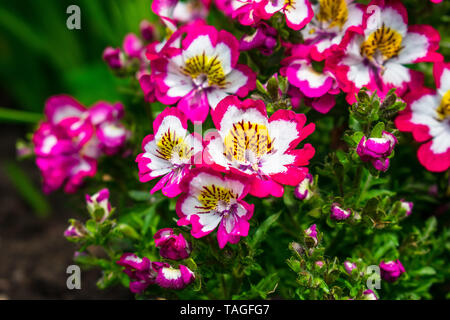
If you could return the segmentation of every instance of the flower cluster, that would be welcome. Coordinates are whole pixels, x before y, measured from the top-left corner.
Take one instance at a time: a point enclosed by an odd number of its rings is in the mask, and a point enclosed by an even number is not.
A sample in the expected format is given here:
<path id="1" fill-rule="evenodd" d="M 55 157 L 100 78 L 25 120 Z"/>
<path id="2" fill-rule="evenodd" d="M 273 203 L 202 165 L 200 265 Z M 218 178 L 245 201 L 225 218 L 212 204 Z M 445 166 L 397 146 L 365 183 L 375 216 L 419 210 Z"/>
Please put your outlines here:
<path id="1" fill-rule="evenodd" d="M 60 188 L 64 185 L 64 192 L 71 193 L 76 191 L 86 177 L 93 177 L 97 170 L 97 161 L 103 155 L 113 155 L 120 151 L 129 136 L 129 131 L 119 122 L 123 115 L 123 107 L 120 103 L 112 104 L 105 102 L 99 102 L 90 108 L 86 108 L 73 98 L 65 95 L 60 95 L 49 98 L 46 103 L 44 112 L 46 117 L 45 121 L 40 123 L 39 127 L 33 135 L 34 150 L 36 155 L 36 163 L 40 170 L 43 178 L 44 192 L 50 192 Z"/>
<path id="2" fill-rule="evenodd" d="M 153 262 L 145 257 L 141 258 L 132 253 L 124 253 L 116 263 L 126 268 L 124 270 L 131 280 L 129 286 L 132 293 L 142 293 L 150 284 L 156 284 L 162 288 L 179 290 L 182 289 L 194 281 L 195 277 L 194 273 L 187 267 L 183 265 L 179 265 L 176 269 L 167 263 L 161 262 Z"/>

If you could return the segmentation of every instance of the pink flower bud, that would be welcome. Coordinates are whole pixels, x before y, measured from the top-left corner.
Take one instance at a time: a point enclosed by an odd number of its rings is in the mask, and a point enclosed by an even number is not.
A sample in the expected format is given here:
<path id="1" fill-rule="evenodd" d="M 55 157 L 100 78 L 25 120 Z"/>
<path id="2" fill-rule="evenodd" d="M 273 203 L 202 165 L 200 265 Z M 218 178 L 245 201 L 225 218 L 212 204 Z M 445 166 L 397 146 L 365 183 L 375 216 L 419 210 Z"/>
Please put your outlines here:
<path id="1" fill-rule="evenodd" d="M 124 65 L 122 54 L 120 49 L 118 48 L 115 49 L 111 47 L 108 47 L 104 50 L 103 55 L 103 59 L 108 65 L 111 69 L 119 69 L 123 67 Z"/>
<path id="2" fill-rule="evenodd" d="M 403 266 L 400 261 L 400 260 L 397 259 L 396 261 L 389 261 L 387 262 L 381 261 L 379 266 L 380 268 L 381 274 L 381 278 L 389 282 L 395 282 L 405 271 L 404 267 Z"/>
<path id="3" fill-rule="evenodd" d="M 154 236 L 155 242 L 155 246 L 160 249 L 160 255 L 164 258 L 175 260 L 179 260 L 188 258 L 190 254 L 191 250 L 191 246 L 189 242 L 184 238 L 182 234 L 175 235 L 172 228 L 166 228 L 158 231 Z"/>
<path id="4" fill-rule="evenodd" d="M 339 204 L 335 203 L 333 203 L 331 207 L 331 216 L 330 214 L 331 219 L 336 220 L 345 220 L 350 217 L 352 213 L 351 209 L 345 210 L 340 207 Z"/>
<path id="5" fill-rule="evenodd" d="M 371 162 L 375 169 L 382 171 L 386 171 L 389 166 L 389 160 L 388 158 L 391 154 L 393 150 L 395 145 L 397 144 L 397 140 L 395 136 L 389 132 L 383 131 L 381 138 L 370 138 L 362 137 L 357 147 L 356 152 L 360 157 L 362 161 L 367 162 Z"/>

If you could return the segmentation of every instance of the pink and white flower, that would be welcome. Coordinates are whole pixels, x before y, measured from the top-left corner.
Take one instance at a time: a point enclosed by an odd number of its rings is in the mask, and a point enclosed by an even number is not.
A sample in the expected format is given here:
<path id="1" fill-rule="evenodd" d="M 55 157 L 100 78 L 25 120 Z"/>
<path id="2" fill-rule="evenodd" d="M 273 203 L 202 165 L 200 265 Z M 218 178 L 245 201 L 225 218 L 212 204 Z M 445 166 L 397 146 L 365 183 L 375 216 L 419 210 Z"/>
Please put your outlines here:
<path id="1" fill-rule="evenodd" d="M 187 267 L 180 264 L 178 268 L 174 268 L 166 263 L 165 263 L 159 268 L 155 283 L 162 287 L 162 288 L 179 290 L 184 288 L 190 284 L 195 280 L 195 274 Z"/>
<path id="2" fill-rule="evenodd" d="M 301 30 L 304 26 L 310 22 L 314 15 L 313 9 L 309 0 L 263 0 L 260 6 L 261 15 L 263 19 L 268 19 L 276 13 L 279 12 L 283 13 L 286 19 L 287 26 L 295 30 Z"/>
<path id="3" fill-rule="evenodd" d="M 216 6 L 225 13 L 225 14 L 233 19 L 237 19 L 241 24 L 249 26 L 259 22 L 261 18 L 260 10 L 260 6 L 263 2 L 263 0 L 215 0 Z"/>
<path id="4" fill-rule="evenodd" d="M 165 228 L 159 230 L 154 236 L 155 246 L 160 249 L 160 255 L 164 258 L 175 260 L 185 259 L 189 257 L 191 250 L 191 246 L 189 242 L 184 238 L 182 234 L 175 235 L 172 228 Z"/>
<path id="5" fill-rule="evenodd" d="M 396 261 L 389 261 L 387 262 L 381 261 L 379 267 L 380 267 L 381 275 L 382 279 L 383 279 L 389 282 L 395 282 L 405 271 L 404 267 L 403 266 L 400 261 L 400 260 L 397 259 Z"/>
<path id="6" fill-rule="evenodd" d="M 305 166 L 309 164 L 309 160 L 313 157 L 315 150 L 310 144 L 305 144 L 302 149 L 295 149 L 299 143 L 314 131 L 315 127 L 312 123 L 305 126 L 306 118 L 304 114 L 297 114 L 289 110 L 278 110 L 269 119 L 263 101 L 248 99 L 241 102 L 236 96 L 229 96 L 222 100 L 212 112 L 212 119 L 218 131 L 215 138 L 210 140 L 204 151 L 204 161 L 215 169 L 227 172 L 233 172 L 250 179 L 251 186 L 250 194 L 260 197 L 265 197 L 270 194 L 277 197 L 282 196 L 284 191 L 283 185 L 297 186 L 306 176 L 308 170 Z"/>
<path id="7" fill-rule="evenodd" d="M 64 231 L 64 236 L 69 239 L 74 240 L 82 239 L 86 237 L 89 233 L 87 229 L 78 221 L 73 219 L 70 220 L 71 225 Z"/>
<path id="8" fill-rule="evenodd" d="M 442 56 L 435 52 L 439 47 L 440 35 L 435 29 L 427 25 L 418 25 L 408 26 L 408 19 L 406 9 L 400 1 L 396 0 L 392 1 L 374 0 L 368 6 L 378 6 L 379 10 L 373 10 L 372 14 L 366 16 L 363 28 L 348 30 L 341 43 L 340 49 L 327 59 L 327 63 L 330 69 L 334 70 L 342 90 L 347 92 L 347 101 L 351 103 L 355 102 L 355 95 L 362 87 L 366 87 L 373 93 L 376 89 L 379 96 L 383 97 L 392 88 L 396 88 L 396 94 L 401 96 L 409 89 L 413 89 L 421 86 L 423 81 L 423 75 L 419 72 L 409 69 L 404 65 L 422 62 L 431 62 L 442 61 Z"/>
<path id="9" fill-rule="evenodd" d="M 330 218 L 334 220 L 339 220 L 339 221 L 348 219 L 352 214 L 352 210 L 350 209 L 346 210 L 342 209 L 338 203 L 333 203 L 331 207 L 331 211 Z"/>
<path id="10" fill-rule="evenodd" d="M 381 171 L 386 171 L 389 166 L 389 161 L 388 157 L 392 154 L 394 148 L 397 143 L 397 140 L 395 136 L 389 132 L 383 131 L 381 138 L 366 138 L 364 135 L 361 139 L 357 147 L 356 152 L 360 157 L 362 161 L 367 162 L 371 162 L 375 169 Z"/>
<path id="11" fill-rule="evenodd" d="M 85 195 L 87 207 L 88 211 L 92 217 L 100 223 L 106 220 L 110 216 L 112 212 L 112 208 L 109 199 L 109 189 L 105 188 L 99 191 L 91 196 L 87 194 Z"/>
<path id="12" fill-rule="evenodd" d="M 248 221 L 253 214 L 254 206 L 242 200 L 247 194 L 250 186 L 240 177 L 232 175 L 228 175 L 224 177 L 221 174 L 206 168 L 194 169 L 183 185 L 184 194 L 177 200 L 176 210 L 177 214 L 180 218 L 177 225 L 192 225 L 191 233 L 193 237 L 199 238 L 207 235 L 218 227 L 217 237 L 220 248 L 224 248 L 228 242 L 235 244 L 239 241 L 240 237 L 244 237 L 248 235 L 249 227 Z"/>
<path id="13" fill-rule="evenodd" d="M 311 58 L 316 61 L 321 61 L 331 55 L 333 51 L 339 46 L 347 30 L 357 27 L 362 27 L 364 11 L 364 6 L 356 3 L 352 0 L 340 0 L 328 1 L 322 0 L 312 6 L 315 14 L 314 18 L 306 26 L 301 32 L 304 40 L 304 44 L 311 47 Z"/>
<path id="14" fill-rule="evenodd" d="M 116 153 L 122 147 L 130 133 L 118 122 L 123 114 L 123 108 L 121 104 L 111 105 L 107 103 L 101 102 L 89 109 L 86 108 L 73 98 L 66 95 L 60 95 L 49 98 L 46 103 L 44 112 L 46 116 L 46 121 L 41 123 L 33 136 L 33 141 L 36 157 L 36 163 L 40 170 L 44 181 L 44 191 L 48 193 L 57 189 L 64 185 L 64 191 L 68 193 L 75 192 L 83 182 L 84 178 L 94 176 L 97 170 L 97 159 L 102 155 Z M 99 133 L 109 125 L 121 126 L 121 133 L 126 137 L 117 143 L 117 134 L 109 135 L 108 131 L 103 134 Z M 113 148 L 110 148 L 110 139 L 114 140 Z M 117 115 L 118 110 L 122 111 Z"/>
<path id="15" fill-rule="evenodd" d="M 210 106 L 213 110 L 221 100 L 230 93 L 243 97 L 255 88 L 256 76 L 249 67 L 237 63 L 239 55 L 239 43 L 233 35 L 223 30 L 217 31 L 214 27 L 205 25 L 196 25 L 191 27 L 185 28 L 187 35 L 182 41 L 181 48 L 170 47 L 169 50 L 162 50 L 160 57 L 152 62 L 152 71 L 156 71 L 154 78 L 158 85 L 156 93 L 157 99 L 164 104 L 177 104 L 178 108 L 185 113 L 189 120 L 203 122 L 207 117 Z"/>
<path id="16" fill-rule="evenodd" d="M 311 47 L 300 45 L 292 47 L 290 56 L 282 61 L 283 66 L 279 72 L 288 78 L 289 83 L 293 86 L 298 89 L 299 93 L 297 93 L 290 88 L 289 94 L 293 95 L 300 94 L 299 99 L 306 97 L 305 102 L 317 111 L 321 113 L 327 113 L 335 104 L 335 96 L 341 91 L 332 70 L 331 72 L 326 65 L 320 73 L 314 69 L 311 58 L 310 60 Z"/>
<path id="17" fill-rule="evenodd" d="M 180 184 L 182 180 L 188 173 L 197 156 L 202 154 L 202 139 L 199 135 L 191 134 L 187 131 L 187 121 L 186 117 L 181 111 L 176 108 L 166 108 L 163 112 L 158 115 L 153 123 L 154 133 L 145 137 L 142 143 L 142 150 L 145 151 L 137 156 L 136 160 L 139 170 L 139 180 L 142 182 L 147 182 L 157 177 L 163 176 L 156 185 L 152 188 L 151 193 L 161 190 L 163 194 L 169 197 L 175 197 L 181 193 Z"/>
<path id="18" fill-rule="evenodd" d="M 414 139 L 419 142 L 426 142 L 419 147 L 417 154 L 420 163 L 429 171 L 438 172 L 447 171 L 450 167 L 450 63 L 436 63 L 434 66 L 434 77 L 436 85 L 436 91 L 424 88 L 412 92 L 405 97 L 407 104 L 407 108 L 401 112 L 395 120 L 398 130 L 412 132 Z"/>
<path id="19" fill-rule="evenodd" d="M 205 19 L 209 12 L 210 0 L 192 0 L 188 1 L 170 0 L 153 0 L 151 7 L 153 12 L 159 16 L 165 18 L 170 18 L 175 22 L 186 23 L 198 19 Z"/>

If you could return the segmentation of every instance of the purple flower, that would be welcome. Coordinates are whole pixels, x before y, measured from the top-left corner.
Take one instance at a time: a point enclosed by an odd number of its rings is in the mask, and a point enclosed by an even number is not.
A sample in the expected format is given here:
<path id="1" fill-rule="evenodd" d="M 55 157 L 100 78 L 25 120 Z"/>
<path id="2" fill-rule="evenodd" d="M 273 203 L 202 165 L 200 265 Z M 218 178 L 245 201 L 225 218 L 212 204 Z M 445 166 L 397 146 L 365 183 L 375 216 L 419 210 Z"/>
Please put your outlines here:
<path id="1" fill-rule="evenodd" d="M 108 65 L 111 69 L 121 69 L 124 65 L 123 56 L 120 49 L 118 48 L 107 47 L 103 52 L 103 59 Z"/>
<path id="2" fill-rule="evenodd" d="M 364 135 L 361 139 L 357 147 L 356 152 L 360 157 L 362 161 L 367 162 L 371 162 L 375 169 L 382 171 L 386 171 L 389 166 L 389 160 L 388 158 L 391 154 L 393 150 L 395 145 L 397 144 L 397 140 L 395 136 L 389 132 L 383 131 L 381 138 L 366 138 Z"/>
<path id="3" fill-rule="evenodd" d="M 242 37 L 239 42 L 239 47 L 241 51 L 245 51 L 253 49 L 258 48 L 261 53 L 265 55 L 271 55 L 277 43 L 276 37 L 278 32 L 273 28 L 261 21 L 256 28 L 255 33 L 251 35 L 247 35 Z"/>
<path id="4" fill-rule="evenodd" d="M 367 300 L 378 300 L 377 296 L 376 296 L 375 292 L 369 289 L 368 289 L 363 292 L 363 294 L 364 298 L 362 299 Z"/>
<path id="5" fill-rule="evenodd" d="M 299 183 L 296 187 L 294 191 L 294 195 L 300 200 L 307 200 L 311 198 L 312 194 L 310 188 L 313 182 L 313 177 L 312 175 L 308 173 L 301 183 Z"/>
<path id="6" fill-rule="evenodd" d="M 340 207 L 339 204 L 335 203 L 333 203 L 331 207 L 331 216 L 330 214 L 331 219 L 336 220 L 345 220 L 350 217 L 352 213 L 351 209 L 345 210 Z"/>
<path id="7" fill-rule="evenodd" d="M 404 267 L 403 266 L 400 261 L 400 260 L 397 259 L 396 261 L 391 261 L 387 262 L 381 261 L 379 266 L 381 270 L 381 278 L 389 282 L 395 282 L 405 271 Z"/>
<path id="8" fill-rule="evenodd" d="M 308 228 L 304 231 L 306 236 L 312 238 L 314 240 L 314 244 L 317 245 L 318 241 L 317 237 L 317 233 L 316 224 L 314 224 Z"/>
<path id="9" fill-rule="evenodd" d="M 357 268 L 356 264 L 349 261 L 345 261 L 344 263 L 344 267 L 346 271 L 349 275 L 351 275 L 353 270 Z"/>
<path id="10" fill-rule="evenodd" d="M 152 263 L 147 257 L 141 258 L 136 255 L 132 253 L 124 253 L 121 257 L 116 263 L 126 268 L 122 271 L 129 276 L 130 280 L 130 291 L 138 294 L 143 292 L 149 285 L 154 283 L 157 276 L 158 264 Z"/>
<path id="11" fill-rule="evenodd" d="M 400 200 L 401 204 L 401 208 L 405 210 L 405 215 L 408 216 L 412 213 L 413 206 L 413 202 L 407 202 L 402 199 Z"/>
<path id="12" fill-rule="evenodd" d="M 123 48 L 127 56 L 134 58 L 141 59 L 143 53 L 144 47 L 141 41 L 135 34 L 131 33 L 130 33 L 125 36 L 125 37 L 123 41 Z"/>
<path id="13" fill-rule="evenodd" d="M 184 238 L 182 234 L 175 235 L 172 228 L 165 228 L 159 230 L 154 236 L 155 242 L 155 246 L 160 249 L 160 255 L 165 258 L 173 260 L 179 260 L 188 258 L 190 254 L 191 250 L 191 246 L 189 242 Z"/>

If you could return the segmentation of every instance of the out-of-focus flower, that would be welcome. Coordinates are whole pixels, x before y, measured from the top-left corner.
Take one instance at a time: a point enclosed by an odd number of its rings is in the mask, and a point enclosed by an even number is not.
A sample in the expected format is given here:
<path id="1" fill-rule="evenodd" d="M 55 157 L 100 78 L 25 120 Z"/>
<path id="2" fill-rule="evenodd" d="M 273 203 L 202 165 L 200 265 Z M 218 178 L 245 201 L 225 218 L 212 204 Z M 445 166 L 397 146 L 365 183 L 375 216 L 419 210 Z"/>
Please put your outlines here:
<path id="1" fill-rule="evenodd" d="M 121 69 L 124 65 L 124 58 L 123 54 L 120 49 L 121 48 L 117 48 L 107 47 L 103 52 L 103 59 L 111 69 Z"/>
<path id="2" fill-rule="evenodd" d="M 253 25 L 259 22 L 261 18 L 260 7 L 264 0 L 215 0 L 216 6 L 225 13 L 225 14 L 233 19 L 237 19 L 242 25 Z"/>
<path id="3" fill-rule="evenodd" d="M 362 161 L 367 162 L 371 162 L 375 169 L 382 171 L 386 171 L 389 166 L 389 160 L 388 158 L 391 154 L 394 148 L 397 143 L 397 140 L 395 136 L 389 132 L 383 131 L 381 138 L 366 138 L 364 135 L 361 139 L 357 147 L 356 152 L 360 157 Z"/>
<path id="4" fill-rule="evenodd" d="M 142 20 L 140 24 L 140 32 L 143 39 L 147 42 L 153 42 L 155 39 L 155 26 L 146 20 Z"/>
<path id="5" fill-rule="evenodd" d="M 193 237 L 198 238 L 205 236 L 210 233 L 218 226 L 217 237 L 220 248 L 224 248 L 228 242 L 235 244 L 239 241 L 240 237 L 244 237 L 248 235 L 249 225 L 248 221 L 253 214 L 254 206 L 242 200 L 248 193 L 249 185 L 240 177 L 235 176 L 231 174 L 224 177 L 221 174 L 205 168 L 194 169 L 183 185 L 184 194 L 177 200 L 176 211 L 179 217 L 178 225 L 192 225 L 191 233 Z"/>
<path id="6" fill-rule="evenodd" d="M 88 211 L 95 220 L 101 223 L 107 219 L 110 215 L 112 211 L 111 205 L 109 201 L 109 191 L 106 187 L 98 192 L 91 196 L 87 194 L 85 195 L 87 207 Z"/>
<path id="7" fill-rule="evenodd" d="M 366 300 L 378 300 L 377 296 L 376 296 L 375 292 L 369 289 L 368 289 L 363 292 L 363 299 Z"/>
<path id="8" fill-rule="evenodd" d="M 34 149 L 36 156 L 36 163 L 40 170 L 43 177 L 44 191 L 48 193 L 57 189 L 64 185 L 64 191 L 68 193 L 74 193 L 83 182 L 85 177 L 93 177 L 97 170 L 97 159 L 104 154 L 111 155 L 117 152 L 122 148 L 130 133 L 118 122 L 123 114 L 123 107 L 120 103 L 113 105 L 103 102 L 99 102 L 91 108 L 87 109 L 72 97 L 65 95 L 51 96 L 46 103 L 44 111 L 47 120 L 41 123 L 33 136 Z M 118 135 L 116 131 L 107 130 L 110 125 L 121 127 L 120 133 L 121 137 L 117 143 Z M 111 146 L 108 139 L 112 139 L 116 142 Z"/>
<path id="9" fill-rule="evenodd" d="M 401 260 L 397 260 L 395 261 L 389 261 L 387 262 L 381 261 L 379 266 L 380 268 L 381 274 L 381 278 L 389 282 L 395 282 L 405 271 L 404 267 L 403 266 L 400 261 Z"/>
<path id="10" fill-rule="evenodd" d="M 239 43 L 233 35 L 223 30 L 219 31 L 212 26 L 202 25 L 196 25 L 183 29 L 187 36 L 183 39 L 181 48 L 176 50 L 161 50 L 158 59 L 153 60 L 151 65 L 153 78 L 159 86 L 155 96 L 160 102 L 168 105 L 177 103 L 178 108 L 185 113 L 189 120 L 202 122 L 206 119 L 210 108 L 214 110 L 219 102 L 229 94 L 235 94 L 242 97 L 247 95 L 249 91 L 255 88 L 256 75 L 248 66 L 237 63 L 239 56 Z"/>
<path id="11" fill-rule="evenodd" d="M 346 271 L 349 275 L 351 275 L 353 270 L 357 268 L 356 264 L 349 261 L 345 261 L 344 263 L 344 267 Z"/>
<path id="12" fill-rule="evenodd" d="M 300 200 L 307 200 L 311 198 L 312 196 L 311 188 L 313 181 L 313 177 L 309 172 L 302 181 L 295 187 L 294 192 L 295 197 L 296 197 Z"/>
<path id="13" fill-rule="evenodd" d="M 210 140 L 204 151 L 204 161 L 215 169 L 227 172 L 233 172 L 248 177 L 251 184 L 250 194 L 260 197 L 265 197 L 270 194 L 279 197 L 283 195 L 284 190 L 283 185 L 297 186 L 305 177 L 308 172 L 307 166 L 315 151 L 311 144 L 305 144 L 302 149 L 295 149 L 298 144 L 314 131 L 315 127 L 313 123 L 306 125 L 306 118 L 304 114 L 297 114 L 289 110 L 278 110 L 269 119 L 263 101 L 248 99 L 241 101 L 236 96 L 229 96 L 222 100 L 212 113 L 213 122 L 218 130 L 216 138 Z"/>
<path id="14" fill-rule="evenodd" d="M 405 211 L 405 215 L 408 216 L 412 213 L 412 211 L 414 203 L 412 202 L 404 201 L 403 199 L 399 201 L 401 202 L 401 208 Z"/>
<path id="15" fill-rule="evenodd" d="M 325 264 L 324 261 L 316 261 L 315 264 L 316 265 L 320 268 L 322 268 L 324 265 Z"/>
<path id="16" fill-rule="evenodd" d="M 331 207 L 331 211 L 330 218 L 334 220 L 345 220 L 349 218 L 352 214 L 352 210 L 350 209 L 346 210 L 342 209 L 338 203 L 333 203 Z"/>
<path id="17" fill-rule="evenodd" d="M 172 228 L 165 228 L 159 230 L 154 236 L 155 246 L 160 249 L 160 255 L 165 258 L 173 260 L 179 260 L 188 258 L 190 254 L 191 250 L 191 246 L 189 242 L 184 238 L 182 234 L 175 235 Z"/>
<path id="18" fill-rule="evenodd" d="M 176 108 L 166 108 L 163 112 L 158 115 L 153 123 L 154 133 L 145 137 L 142 143 L 142 149 L 144 152 L 138 155 L 136 159 L 139 170 L 139 178 L 141 182 L 147 182 L 157 177 L 163 176 L 156 185 L 152 188 L 151 193 L 155 192 L 162 189 L 163 194 L 169 197 L 175 197 L 181 192 L 180 187 L 181 180 L 187 175 L 197 155 L 201 155 L 202 149 L 202 140 L 200 136 L 196 134 L 190 134 L 187 130 L 187 120 L 184 114 Z"/>
<path id="19" fill-rule="evenodd" d="M 192 0 L 188 1 L 170 0 L 153 0 L 152 5 L 152 11 L 156 14 L 161 18 L 171 18 L 174 22 L 187 23 L 199 19 L 205 19 L 209 12 L 209 8 L 211 0 Z"/>
<path id="20" fill-rule="evenodd" d="M 450 63 L 436 63 L 434 66 L 434 77 L 436 85 L 436 91 L 425 88 L 413 91 L 406 96 L 407 108 L 399 113 L 399 116 L 394 120 L 398 130 L 412 132 L 414 139 L 419 142 L 426 142 L 419 147 L 417 154 L 420 163 L 428 170 L 434 172 L 442 172 L 450 169 Z"/>

